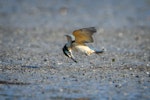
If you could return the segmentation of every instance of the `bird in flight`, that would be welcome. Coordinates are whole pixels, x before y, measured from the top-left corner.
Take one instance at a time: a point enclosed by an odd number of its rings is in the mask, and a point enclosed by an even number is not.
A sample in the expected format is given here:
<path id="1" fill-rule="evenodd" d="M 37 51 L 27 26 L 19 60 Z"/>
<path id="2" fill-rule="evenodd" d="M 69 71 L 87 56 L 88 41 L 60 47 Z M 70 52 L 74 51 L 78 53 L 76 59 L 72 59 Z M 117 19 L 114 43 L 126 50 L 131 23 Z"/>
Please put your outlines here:
<path id="1" fill-rule="evenodd" d="M 73 33 L 72 33 L 73 35 L 65 35 L 67 39 L 68 42 L 66 43 L 62 49 L 64 54 L 68 57 L 72 59 L 73 61 L 77 63 L 77 60 L 76 62 L 74 55 L 73 57 L 72 51 L 79 51 L 86 54 L 86 55 L 90 55 L 94 53 L 99 54 L 99 53 L 103 53 L 105 51 L 103 50 L 98 50 L 100 51 L 94 50 L 92 49 L 85 44 L 86 43 L 90 43 L 94 42 L 93 38 L 92 37 L 93 34 L 97 32 L 96 31 L 95 27 L 90 27 L 88 28 L 84 28 L 73 31 Z"/>

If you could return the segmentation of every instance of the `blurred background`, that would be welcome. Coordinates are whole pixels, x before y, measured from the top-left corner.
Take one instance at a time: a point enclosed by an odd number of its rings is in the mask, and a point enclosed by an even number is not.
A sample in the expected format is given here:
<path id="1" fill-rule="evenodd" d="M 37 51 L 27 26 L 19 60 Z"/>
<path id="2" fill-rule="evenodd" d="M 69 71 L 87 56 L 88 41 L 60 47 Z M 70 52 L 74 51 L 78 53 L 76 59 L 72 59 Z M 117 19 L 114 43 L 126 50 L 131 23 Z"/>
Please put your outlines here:
<path id="1" fill-rule="evenodd" d="M 0 0 L 0 26 L 3 27 L 28 28 L 52 29 L 57 30 L 57 29 L 61 29 L 72 28 L 70 29 L 78 28 L 94 26 L 100 28 L 98 27 L 105 28 L 120 28 L 138 26 L 150 26 L 150 1 L 148 0 L 93 0 L 95 1 L 89 0 L 79 0 L 81 1 L 75 0 Z"/>

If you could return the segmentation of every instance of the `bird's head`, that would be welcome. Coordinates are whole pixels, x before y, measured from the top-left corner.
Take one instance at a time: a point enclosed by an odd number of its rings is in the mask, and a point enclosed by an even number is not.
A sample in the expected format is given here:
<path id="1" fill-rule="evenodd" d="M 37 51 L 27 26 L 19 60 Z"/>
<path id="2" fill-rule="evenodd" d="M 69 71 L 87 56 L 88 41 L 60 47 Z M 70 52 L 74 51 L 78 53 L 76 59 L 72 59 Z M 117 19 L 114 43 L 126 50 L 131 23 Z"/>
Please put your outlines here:
<path id="1" fill-rule="evenodd" d="M 61 49 L 63 49 L 63 53 L 68 57 L 72 59 L 73 61 L 77 63 L 77 62 L 74 58 L 74 57 L 71 52 L 71 50 L 70 52 L 67 46 L 67 44 L 65 44 L 65 46 Z"/>

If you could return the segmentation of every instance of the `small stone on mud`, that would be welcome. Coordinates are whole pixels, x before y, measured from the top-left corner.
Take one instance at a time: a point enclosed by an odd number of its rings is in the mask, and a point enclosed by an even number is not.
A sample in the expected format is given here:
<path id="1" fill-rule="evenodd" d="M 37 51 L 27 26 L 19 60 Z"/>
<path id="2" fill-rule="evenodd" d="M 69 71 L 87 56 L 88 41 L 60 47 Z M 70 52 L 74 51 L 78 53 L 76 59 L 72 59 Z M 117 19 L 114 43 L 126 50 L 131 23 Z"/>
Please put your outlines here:
<path id="1" fill-rule="evenodd" d="M 149 75 L 150 73 L 148 72 L 145 73 Z"/>
<path id="2" fill-rule="evenodd" d="M 139 75 L 134 76 L 137 78 L 139 78 Z"/>
<path id="3" fill-rule="evenodd" d="M 119 35 L 117 36 L 122 37 L 123 35 L 123 33 L 121 32 L 117 34 Z"/>
<path id="4" fill-rule="evenodd" d="M 115 85 L 115 87 L 119 87 L 120 89 L 121 85 L 122 84 L 117 84 L 119 85 Z"/>
<path id="5" fill-rule="evenodd" d="M 132 70 L 132 68 L 129 68 L 129 70 Z"/>
<path id="6" fill-rule="evenodd" d="M 115 62 L 115 58 L 114 59 L 113 57 L 112 62 Z"/>
<path id="7" fill-rule="evenodd" d="M 134 39 L 137 41 L 140 39 L 139 35 L 138 37 L 137 35 Z"/>
<path id="8" fill-rule="evenodd" d="M 46 60 L 48 59 L 44 59 L 44 62 L 48 61 Z"/>
<path id="9" fill-rule="evenodd" d="M 67 78 L 63 77 L 64 80 Z"/>

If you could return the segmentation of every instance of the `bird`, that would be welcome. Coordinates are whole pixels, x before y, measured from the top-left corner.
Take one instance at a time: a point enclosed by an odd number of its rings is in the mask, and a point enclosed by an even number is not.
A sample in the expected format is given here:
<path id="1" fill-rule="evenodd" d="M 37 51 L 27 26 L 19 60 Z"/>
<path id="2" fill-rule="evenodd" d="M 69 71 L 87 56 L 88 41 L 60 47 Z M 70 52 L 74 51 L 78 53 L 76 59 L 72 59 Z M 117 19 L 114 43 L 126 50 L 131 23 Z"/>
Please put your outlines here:
<path id="1" fill-rule="evenodd" d="M 77 61 L 73 55 L 72 51 L 77 51 L 77 52 L 79 51 L 87 55 L 90 55 L 94 53 L 99 54 L 99 53 L 103 53 L 104 52 L 103 48 L 102 50 L 95 50 L 86 45 L 86 43 L 90 43 L 94 42 L 92 35 L 98 31 L 94 28 L 96 27 L 87 27 L 89 28 L 84 28 L 78 29 L 73 31 L 72 35 L 65 35 L 67 39 L 68 42 L 64 45 L 62 49 L 64 54 L 68 57 L 72 59 L 73 61 L 77 63 Z"/>

